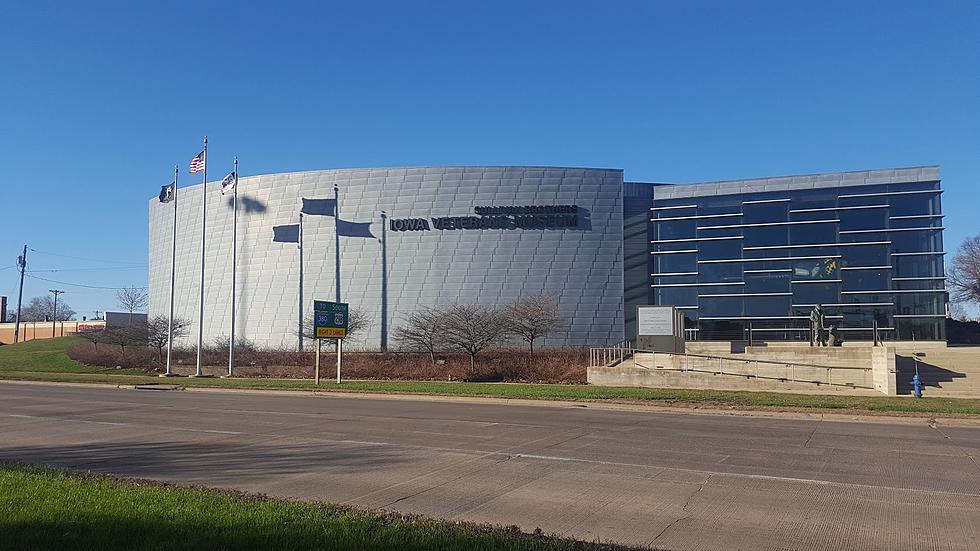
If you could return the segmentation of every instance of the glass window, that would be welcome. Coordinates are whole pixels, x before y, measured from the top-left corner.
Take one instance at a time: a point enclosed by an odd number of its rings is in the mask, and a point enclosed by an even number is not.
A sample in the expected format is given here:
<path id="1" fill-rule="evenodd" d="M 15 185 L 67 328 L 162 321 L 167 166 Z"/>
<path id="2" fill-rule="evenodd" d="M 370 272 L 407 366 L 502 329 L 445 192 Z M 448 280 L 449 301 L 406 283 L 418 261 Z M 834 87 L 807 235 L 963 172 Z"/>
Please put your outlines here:
<path id="1" fill-rule="evenodd" d="M 838 212 L 838 217 L 840 220 L 840 230 L 847 230 L 884 229 L 888 227 L 888 209 L 862 209 L 858 210 L 843 210 Z"/>
<path id="2" fill-rule="evenodd" d="M 697 276 L 691 275 L 685 276 L 660 276 L 654 277 L 654 284 L 660 285 L 687 284 L 697 284 L 696 280 Z"/>
<path id="3" fill-rule="evenodd" d="M 909 256 L 898 256 L 892 257 L 892 261 L 895 277 L 935 277 L 944 275 L 942 255 L 911 255 Z"/>
<path id="4" fill-rule="evenodd" d="M 895 288 L 901 290 L 945 290 L 945 281 L 941 279 L 931 279 L 929 280 L 895 281 L 894 284 Z"/>
<path id="5" fill-rule="evenodd" d="M 847 307 L 836 308 L 843 317 L 842 324 L 843 327 L 861 328 L 874 328 L 876 320 L 878 328 L 893 327 L 892 322 L 893 307 L 875 307 L 851 306 Z"/>
<path id="6" fill-rule="evenodd" d="M 702 241 L 698 242 L 698 260 L 704 260 L 738 259 L 741 258 L 741 240 L 727 240 L 722 240 Z"/>
<path id="7" fill-rule="evenodd" d="M 860 186 L 839 188 L 840 197 L 839 198 L 839 206 L 843 207 L 888 204 L 884 196 L 877 196 L 873 194 L 888 193 L 888 185 L 876 185 L 874 186 Z M 859 197 L 843 197 L 847 195 L 862 195 Z"/>
<path id="8" fill-rule="evenodd" d="M 828 258 L 797 260 L 793 261 L 792 266 L 792 280 L 798 280 L 839 279 L 839 260 L 835 258 L 829 257 Z"/>
<path id="9" fill-rule="evenodd" d="M 656 240 L 665 240 L 691 238 L 696 237 L 696 220 L 686 220 L 664 221 L 655 222 L 656 226 Z"/>
<path id="10" fill-rule="evenodd" d="M 842 256 L 842 266 L 847 267 L 876 266 L 882 266 L 889 265 L 890 258 L 887 245 L 863 245 L 861 246 L 848 246 L 840 248 Z"/>
<path id="11" fill-rule="evenodd" d="M 701 284 L 698 288 L 699 295 L 728 294 L 739 294 L 743 292 L 744 285 L 721 285 Z"/>
<path id="12" fill-rule="evenodd" d="M 712 264 L 702 264 L 699 269 L 699 281 L 703 283 L 710 282 L 738 282 L 742 281 L 742 263 L 714 263 Z"/>
<path id="13" fill-rule="evenodd" d="M 925 252 L 940 251 L 942 246 L 941 239 L 941 232 L 934 230 L 923 230 L 921 231 L 910 231 L 892 232 L 891 239 L 893 252 L 901 253 L 906 252 Z"/>
<path id="14" fill-rule="evenodd" d="M 871 242 L 880 243 L 889 241 L 889 234 L 885 232 L 864 232 L 860 233 L 846 233 L 840 234 L 840 243 L 858 243 Z"/>
<path id="15" fill-rule="evenodd" d="M 927 292 L 918 293 L 894 293 L 894 301 L 897 306 L 896 310 L 898 314 L 907 315 L 936 315 L 945 313 L 945 298 L 942 292 Z"/>
<path id="16" fill-rule="evenodd" d="M 790 296 L 771 296 L 767 297 L 745 297 L 745 315 L 751 317 L 760 317 L 767 316 L 780 317 L 789 315 L 792 300 Z"/>
<path id="17" fill-rule="evenodd" d="M 788 220 L 788 215 L 789 201 L 782 202 L 742 204 L 743 219 L 743 223 L 747 224 L 784 222 Z"/>
<path id="18" fill-rule="evenodd" d="M 930 217 L 928 218 L 894 219 L 890 220 L 890 228 L 912 228 L 935 227 L 942 227 L 942 218 L 938 217 Z"/>
<path id="19" fill-rule="evenodd" d="M 925 193 L 915 193 L 917 194 L 897 195 L 888 197 L 890 216 L 897 216 L 931 214 L 940 214 L 940 203 L 939 194 Z"/>
<path id="20" fill-rule="evenodd" d="M 745 338 L 745 324 L 741 321 L 717 320 L 699 320 L 699 329 L 698 338 L 702 340 L 741 340 Z"/>
<path id="21" fill-rule="evenodd" d="M 818 247 L 796 248 L 791 249 L 791 256 L 798 257 L 818 256 L 833 257 L 838 256 L 838 250 L 836 246 L 832 247 Z"/>
<path id="22" fill-rule="evenodd" d="M 696 253 L 681 253 L 677 254 L 654 255 L 654 273 L 666 273 L 695 272 L 699 270 L 696 261 Z"/>
<path id="23" fill-rule="evenodd" d="M 941 318 L 904 318 L 896 320 L 896 329 L 899 340 L 942 340 L 945 338 L 944 329 L 945 320 Z"/>
<path id="24" fill-rule="evenodd" d="M 790 238 L 792 244 L 824 244 L 837 242 L 837 223 L 808 223 L 790 226 Z"/>
<path id="25" fill-rule="evenodd" d="M 699 317 L 743 317 L 744 297 L 701 297 L 699 300 Z"/>
<path id="26" fill-rule="evenodd" d="M 821 304 L 840 303 L 839 297 L 840 283 L 810 283 L 806 284 L 793 284 L 793 304 Z"/>
<path id="27" fill-rule="evenodd" d="M 743 232 L 744 238 L 744 246 L 768 246 L 789 245 L 789 233 L 788 226 L 765 226 L 759 227 L 744 228 Z"/>
<path id="28" fill-rule="evenodd" d="M 840 192 L 836 189 L 817 189 L 811 190 L 793 192 L 791 196 L 792 200 L 790 208 L 792 210 L 823 208 L 832 208 L 837 206 L 837 197 Z"/>
<path id="29" fill-rule="evenodd" d="M 697 287 L 668 287 L 664 288 L 654 288 L 654 297 L 656 304 L 663 305 L 669 305 L 692 306 L 698 305 L 697 291 Z"/>
<path id="30" fill-rule="evenodd" d="M 773 258 L 786 257 L 790 256 L 790 249 L 786 248 L 779 248 L 777 249 L 757 249 L 743 250 L 744 258 Z"/>
<path id="31" fill-rule="evenodd" d="M 683 242 L 665 243 L 660 243 L 654 244 L 655 249 L 654 250 L 658 252 L 661 251 L 693 250 L 697 248 L 697 241 L 681 241 Z"/>
<path id="32" fill-rule="evenodd" d="M 709 226 L 717 225 L 715 224 L 703 224 L 698 229 L 698 237 L 728 237 L 741 236 L 743 229 L 739 227 L 724 227 L 715 229 Z M 730 226 L 736 223 L 734 222 L 731 224 L 717 224 L 723 226 Z"/>
<path id="33" fill-rule="evenodd" d="M 741 213 L 741 200 L 739 195 L 732 195 L 731 196 L 715 197 L 710 197 L 698 199 L 698 215 L 730 214 Z"/>
<path id="34" fill-rule="evenodd" d="M 753 273 L 745 274 L 745 293 L 791 292 L 790 281 L 790 273 L 786 272 L 773 272 L 769 273 Z"/>
<path id="35" fill-rule="evenodd" d="M 846 291 L 871 290 L 871 291 L 888 290 L 891 278 L 891 274 L 890 270 L 848 270 L 844 272 L 842 289 Z"/>

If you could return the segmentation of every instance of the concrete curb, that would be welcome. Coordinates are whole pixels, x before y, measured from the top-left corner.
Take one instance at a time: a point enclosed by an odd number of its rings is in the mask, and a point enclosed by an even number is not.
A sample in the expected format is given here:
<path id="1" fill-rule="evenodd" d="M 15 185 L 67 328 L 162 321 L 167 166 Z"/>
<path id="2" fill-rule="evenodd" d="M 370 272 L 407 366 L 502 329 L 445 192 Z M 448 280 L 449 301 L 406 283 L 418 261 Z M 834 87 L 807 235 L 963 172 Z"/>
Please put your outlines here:
<path id="1" fill-rule="evenodd" d="M 963 427 L 980 427 L 980 417 L 952 417 L 940 415 L 912 413 L 902 414 L 846 413 L 818 410 L 774 410 L 743 408 L 711 408 L 694 405 L 681 406 L 646 403 L 603 401 L 582 401 L 441 395 L 425 394 L 405 394 L 305 389 L 290 390 L 213 388 L 173 385 L 161 385 L 169 388 L 146 388 L 147 384 L 119 384 L 39 381 L 0 380 L 1 384 L 10 384 L 102 388 L 123 390 L 184 391 L 212 393 L 253 394 L 314 397 L 319 398 L 368 399 L 527 406 L 550 408 L 584 408 L 608 411 L 619 411 L 758 418 L 778 418 L 798 420 L 907 425 L 935 425 Z"/>

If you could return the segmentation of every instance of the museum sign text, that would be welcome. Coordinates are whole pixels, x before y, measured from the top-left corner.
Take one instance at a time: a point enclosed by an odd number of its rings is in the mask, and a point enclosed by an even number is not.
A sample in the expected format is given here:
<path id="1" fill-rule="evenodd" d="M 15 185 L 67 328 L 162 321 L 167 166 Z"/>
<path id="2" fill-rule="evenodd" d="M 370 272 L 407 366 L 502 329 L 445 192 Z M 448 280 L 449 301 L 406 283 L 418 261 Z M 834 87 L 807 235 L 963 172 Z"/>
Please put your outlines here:
<path id="1" fill-rule="evenodd" d="M 573 228 L 578 227 L 578 207 L 574 205 L 559 205 L 557 206 L 506 206 L 474 207 L 474 216 L 462 216 L 390 219 L 390 230 L 395 231 L 406 231 L 483 229 L 550 229 Z"/>

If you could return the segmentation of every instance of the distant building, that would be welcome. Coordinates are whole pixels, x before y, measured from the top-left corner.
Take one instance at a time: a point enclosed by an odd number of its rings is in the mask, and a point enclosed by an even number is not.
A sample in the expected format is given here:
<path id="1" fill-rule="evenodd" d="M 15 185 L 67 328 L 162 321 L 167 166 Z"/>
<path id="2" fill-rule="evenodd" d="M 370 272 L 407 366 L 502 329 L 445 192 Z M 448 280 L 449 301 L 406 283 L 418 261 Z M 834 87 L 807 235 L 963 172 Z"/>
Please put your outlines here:
<path id="1" fill-rule="evenodd" d="M 133 325 L 146 325 L 149 316 L 145 313 L 111 312 L 105 312 L 104 317 L 106 328 L 111 329 L 121 327 L 127 327 Z"/>

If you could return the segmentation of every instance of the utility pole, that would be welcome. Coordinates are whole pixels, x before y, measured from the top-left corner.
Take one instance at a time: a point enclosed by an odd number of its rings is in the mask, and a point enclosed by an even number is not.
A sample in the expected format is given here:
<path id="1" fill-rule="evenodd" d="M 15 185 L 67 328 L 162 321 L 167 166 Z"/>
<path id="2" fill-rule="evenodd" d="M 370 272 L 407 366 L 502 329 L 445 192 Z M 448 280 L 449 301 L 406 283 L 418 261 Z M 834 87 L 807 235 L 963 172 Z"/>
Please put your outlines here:
<path id="1" fill-rule="evenodd" d="M 52 338 L 56 338 L 56 328 L 58 315 L 57 314 L 57 309 L 58 295 L 66 292 L 62 290 L 56 290 L 52 289 L 48 292 L 53 293 L 54 297 L 54 302 L 52 320 Z"/>
<path id="2" fill-rule="evenodd" d="M 19 342 L 22 304 L 23 286 L 26 266 L 27 246 L 25 243 L 22 255 L 18 257 L 17 264 L 20 268 L 20 284 L 18 296 L 17 317 L 15 327 L 15 343 Z"/>

